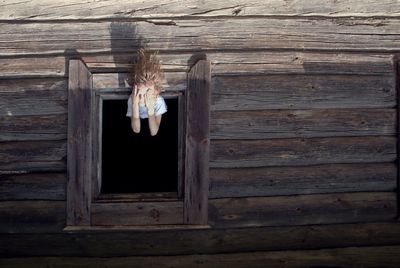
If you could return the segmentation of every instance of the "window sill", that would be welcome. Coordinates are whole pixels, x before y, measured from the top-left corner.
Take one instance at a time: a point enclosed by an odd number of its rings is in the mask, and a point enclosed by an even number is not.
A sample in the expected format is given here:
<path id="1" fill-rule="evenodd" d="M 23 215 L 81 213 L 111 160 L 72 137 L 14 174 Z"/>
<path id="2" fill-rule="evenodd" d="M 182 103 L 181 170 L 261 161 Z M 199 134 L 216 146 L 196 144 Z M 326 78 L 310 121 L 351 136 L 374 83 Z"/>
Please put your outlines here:
<path id="1" fill-rule="evenodd" d="M 132 231 L 151 231 L 174 230 L 181 230 L 204 229 L 210 229 L 211 227 L 210 225 L 186 224 L 179 224 L 175 225 L 149 225 L 127 226 L 68 226 L 63 229 L 64 232 L 72 233 L 77 232 L 77 233 L 82 232 L 103 232 L 107 231 L 111 232 Z"/>

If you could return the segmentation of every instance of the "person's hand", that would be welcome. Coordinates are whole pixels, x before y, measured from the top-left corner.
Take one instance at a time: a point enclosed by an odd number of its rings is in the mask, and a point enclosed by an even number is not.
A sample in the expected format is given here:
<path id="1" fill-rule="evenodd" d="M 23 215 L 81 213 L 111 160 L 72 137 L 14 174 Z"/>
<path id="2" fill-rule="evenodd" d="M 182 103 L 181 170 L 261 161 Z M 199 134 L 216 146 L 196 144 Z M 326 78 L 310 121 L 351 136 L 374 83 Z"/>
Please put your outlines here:
<path id="1" fill-rule="evenodd" d="M 147 108 L 148 112 L 149 117 L 150 116 L 154 115 L 154 109 L 156 101 L 157 96 L 158 95 L 154 94 L 154 91 L 148 90 L 145 96 L 145 104 Z"/>
<path id="2" fill-rule="evenodd" d="M 139 104 L 140 98 L 139 94 L 138 93 L 138 89 L 136 84 L 135 84 L 133 89 L 132 92 L 132 100 L 133 104 L 135 107 Z"/>

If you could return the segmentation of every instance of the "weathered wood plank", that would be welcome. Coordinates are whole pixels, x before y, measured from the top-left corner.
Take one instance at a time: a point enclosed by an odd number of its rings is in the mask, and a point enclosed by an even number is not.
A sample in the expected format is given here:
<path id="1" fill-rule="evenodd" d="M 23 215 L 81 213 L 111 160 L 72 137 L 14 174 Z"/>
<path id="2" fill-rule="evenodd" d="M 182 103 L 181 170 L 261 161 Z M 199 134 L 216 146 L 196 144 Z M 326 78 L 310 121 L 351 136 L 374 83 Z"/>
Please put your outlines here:
<path id="1" fill-rule="evenodd" d="M 65 209 L 65 201 L 0 201 L 0 233 L 19 233 L 50 232 L 61 232 L 65 225 L 65 220 L 66 216 Z"/>
<path id="2" fill-rule="evenodd" d="M 362 1 L 356 0 L 340 2 L 317 0 L 302 2 L 282 2 L 278 0 L 267 1 L 245 0 L 240 0 L 233 3 L 228 1 L 214 1 L 208 0 L 204 1 L 188 0 L 183 4 L 166 0 L 152 1 L 146 1 L 146 3 L 139 1 L 130 1 L 126 0 L 122 1 L 107 1 L 83 2 L 77 0 L 69 1 L 67 5 L 49 0 L 37 0 L 25 2 L 14 1 L 7 1 L 6 8 L 2 8 L 0 14 L 0 20 L 22 20 L 26 21 L 49 20 L 106 19 L 172 17 L 186 17 L 199 16 L 204 17 L 227 16 L 326 16 L 330 17 L 343 16 L 400 16 L 400 7 L 398 1 L 388 0 L 383 0 L 378 3 L 374 0 Z"/>
<path id="3" fill-rule="evenodd" d="M 257 74 L 323 74 L 352 74 L 375 75 L 389 75 L 393 76 L 393 56 L 386 54 L 331 52 L 325 52 L 321 53 L 315 52 L 281 51 L 257 51 L 215 52 L 211 51 L 206 54 L 207 60 L 211 61 L 212 67 L 212 75 L 227 75 L 252 73 Z M 82 58 L 92 72 L 126 72 L 130 71 L 134 53 L 116 53 L 111 55 L 99 54 L 101 55 L 83 55 Z M 187 53 L 168 51 L 159 53 L 162 65 L 164 71 L 187 72 L 191 64 L 190 59 L 195 53 Z"/>
<path id="4" fill-rule="evenodd" d="M 139 202 L 131 203 L 127 202 L 117 203 L 93 203 L 91 209 L 91 222 L 92 226 L 97 225 L 105 226 L 116 225 L 122 226 L 127 225 L 147 225 L 170 224 L 183 224 L 183 201 L 165 201 L 163 202 Z"/>
<path id="5" fill-rule="evenodd" d="M 92 190 L 91 185 L 92 175 L 92 141 L 91 137 L 92 125 L 92 112 L 91 108 L 92 104 L 92 75 L 82 61 L 78 60 L 70 60 L 69 65 L 68 100 L 68 144 L 67 167 L 68 171 L 67 194 L 67 225 L 90 225 L 90 206 Z"/>
<path id="6" fill-rule="evenodd" d="M 318 165 L 299 167 L 278 167 L 254 168 L 210 169 L 210 198 L 236 197 L 257 196 L 267 196 L 305 194 L 374 191 L 395 191 L 397 186 L 396 181 L 397 168 L 395 163 L 371 163 L 367 164 L 342 164 Z"/>
<path id="7" fill-rule="evenodd" d="M 67 80 L 63 78 L 29 78 L 25 79 L 0 79 L 0 93 L 11 93 L 15 92 L 20 93 L 27 93 L 35 91 L 63 91 L 67 92 L 67 88 L 68 84 Z M 29 64 L 29 62 L 26 63 Z"/>
<path id="8" fill-rule="evenodd" d="M 223 229 L 199 229 L 144 231 L 103 231 L 70 233 L 34 234 L 0 234 L 0 257 L 59 256 L 112 257 L 123 256 L 166 255 L 220 253 L 225 253 L 247 251 L 278 250 L 315 249 L 337 247 L 398 245 L 400 238 L 400 225 L 396 222 L 380 222 L 376 223 L 338 224 L 298 226 L 272 227 L 231 228 Z M 161 241 L 170 241 L 167 248 Z"/>
<path id="9" fill-rule="evenodd" d="M 4 175 L 0 175 L 0 200 L 65 200 L 66 177 L 65 173 L 39 173 L 34 174 L 22 174 L 18 175 L 14 174 Z"/>
<path id="10" fill-rule="evenodd" d="M 67 138 L 67 114 L 61 114 L 59 115 L 43 115 L 21 116 L 0 116 L 0 141 L 4 141 L 49 140 L 59 140 Z"/>
<path id="11" fill-rule="evenodd" d="M 282 109 L 343 108 L 383 108 L 396 106 L 396 94 L 394 77 L 376 76 L 352 76 L 330 75 L 300 75 L 296 76 L 276 75 L 267 76 L 214 77 L 212 81 L 213 85 L 212 100 L 212 110 L 249 110 Z"/>
<path id="12" fill-rule="evenodd" d="M 97 22 L 59 23 L 55 29 L 53 22 L 40 23 L 18 24 L 0 23 L 0 41 L 2 45 L 0 56 L 25 55 L 63 54 L 67 51 L 74 49 L 79 53 L 99 52 L 132 52 L 145 44 L 152 49 L 183 51 L 216 49 L 220 50 L 233 49 L 288 49 L 338 51 L 373 51 L 398 52 L 400 45 L 400 23 L 398 19 L 384 18 L 371 18 L 367 20 L 360 18 L 331 18 L 327 19 L 315 18 L 260 18 L 232 19 L 228 18 L 223 20 L 213 19 L 199 19 L 189 20 L 175 19 L 168 22 L 156 19 L 149 21 L 125 22 Z"/>
<path id="13" fill-rule="evenodd" d="M 365 192 L 361 193 L 348 193 L 307 195 L 272 197 L 225 198 L 223 199 L 209 199 L 209 224 L 214 228 L 241 227 L 262 226 L 260 225 L 271 226 L 300 225 L 309 224 L 322 224 L 343 223 L 394 220 L 397 212 L 396 207 L 396 196 L 395 192 Z"/>
<path id="14" fill-rule="evenodd" d="M 209 149 L 210 143 L 209 132 L 210 110 L 210 97 L 211 77 L 210 62 L 205 60 L 199 60 L 190 71 L 187 78 L 186 106 L 185 111 L 186 115 L 185 122 L 186 131 L 185 136 L 185 163 L 184 170 L 185 174 L 184 193 L 184 223 L 191 224 L 207 224 L 208 210 L 209 164 Z"/>
<path id="15" fill-rule="evenodd" d="M 296 165 L 308 165 L 342 163 L 365 163 L 388 162 L 395 161 L 397 156 L 396 151 L 396 138 L 385 136 L 368 136 L 366 137 L 348 137 L 293 139 L 248 140 L 212 140 L 210 150 L 210 167 L 224 167 L 228 168 L 237 167 L 285 166 Z"/>
<path id="16" fill-rule="evenodd" d="M 42 57 L 18 57 L 6 58 L 0 59 L 0 78 L 23 78 L 27 76 L 46 77 L 62 77 L 67 75 L 66 67 L 67 65 L 67 57 L 60 56 Z"/>
<path id="17" fill-rule="evenodd" d="M 16 174 L 33 171 L 65 171 L 66 168 L 67 144 L 65 140 L 59 140 L 57 141 L 36 141 L 2 142 L 0 148 L 0 174 Z"/>
<path id="18" fill-rule="evenodd" d="M 399 220 L 400 222 L 400 157 L 398 157 L 397 160 L 397 164 L 398 168 L 397 172 L 397 208 L 398 212 L 397 213 L 397 220 Z M 399 58 L 397 55 L 396 62 L 396 84 L 397 100 L 400 100 L 400 63 Z M 398 103 L 397 108 L 397 138 L 400 139 L 400 106 Z M 397 149 L 399 153 L 400 147 L 400 142 L 397 143 Z"/>
<path id="19" fill-rule="evenodd" d="M 130 87 L 127 81 L 129 74 L 127 73 L 100 73 L 96 74 L 93 74 L 93 88 L 125 88 Z M 186 89 L 186 77 L 187 73 L 181 72 L 176 72 L 172 73 L 165 73 L 166 82 L 162 84 L 166 91 L 174 91 L 179 90 L 181 91 Z"/>
<path id="20" fill-rule="evenodd" d="M 66 81 L 63 79 L 23 79 L 19 80 L 0 80 L 0 116 L 15 116 L 34 115 L 65 114 L 67 109 L 67 98 Z"/>
<path id="21" fill-rule="evenodd" d="M 393 61 L 392 56 L 387 54 L 365 53 L 327 52 L 320 53 L 314 52 L 282 51 L 248 51 L 227 52 L 207 52 L 207 59 L 212 63 L 212 75 L 265 74 L 337 74 L 385 75 L 393 76 Z M 71 55 L 67 54 L 63 56 L 48 56 L 9 58 L 0 58 L 0 77 L 7 78 L 34 77 L 38 76 L 57 77 L 66 77 L 65 67 Z M 102 53 L 93 55 L 84 54 L 80 55 L 92 73 L 125 73 L 130 71 L 134 53 L 118 53 L 113 51 L 106 54 Z M 187 72 L 191 65 L 190 60 L 194 53 L 188 53 L 168 51 L 159 52 L 163 70 L 167 72 Z M 169 83 L 171 79 L 168 76 L 173 74 L 166 73 Z M 108 78 L 115 79 L 115 75 Z"/>
<path id="22" fill-rule="evenodd" d="M 129 256 L 109 258 L 69 257 L 52 257 L 8 258 L 0 259 L 0 266 L 9 268 L 32 267 L 42 268 L 55 267 L 94 267 L 98 268 L 123 267 L 129 267 L 134 263 L 136 268 L 141 268 L 162 267 L 166 265 L 170 267 L 205 267 L 209 268 L 228 267 L 265 267 L 267 262 L 269 267 L 281 267 L 283 263 L 285 267 L 380 267 L 390 267 L 397 268 L 400 264 L 400 246 L 384 246 L 380 247 L 355 247 L 314 250 L 278 251 L 269 251 L 249 252 L 222 254 L 176 255 L 178 256 L 139 256 L 133 257 Z"/>
<path id="23" fill-rule="evenodd" d="M 227 112 L 221 111 L 216 111 L 211 114 L 210 135 L 212 139 L 262 139 L 302 137 L 306 138 L 315 137 L 344 136 L 392 135 L 396 135 L 396 109 L 312 109 L 308 110 L 273 110 L 251 111 L 231 111 Z"/>

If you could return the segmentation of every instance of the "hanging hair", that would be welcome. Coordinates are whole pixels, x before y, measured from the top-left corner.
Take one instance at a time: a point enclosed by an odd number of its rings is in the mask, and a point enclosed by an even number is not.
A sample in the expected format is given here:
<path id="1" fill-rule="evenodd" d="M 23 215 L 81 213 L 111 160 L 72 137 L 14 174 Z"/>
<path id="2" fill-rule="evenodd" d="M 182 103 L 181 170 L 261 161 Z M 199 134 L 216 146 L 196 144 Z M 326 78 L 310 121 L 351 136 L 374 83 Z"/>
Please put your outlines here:
<path id="1" fill-rule="evenodd" d="M 157 90 L 164 91 L 161 85 L 164 74 L 161 69 L 160 59 L 157 57 L 158 51 L 152 54 L 146 49 L 142 48 L 137 52 L 137 57 L 133 65 L 132 72 L 130 79 L 132 83 L 137 84 L 143 84 L 149 81 L 153 81 Z"/>

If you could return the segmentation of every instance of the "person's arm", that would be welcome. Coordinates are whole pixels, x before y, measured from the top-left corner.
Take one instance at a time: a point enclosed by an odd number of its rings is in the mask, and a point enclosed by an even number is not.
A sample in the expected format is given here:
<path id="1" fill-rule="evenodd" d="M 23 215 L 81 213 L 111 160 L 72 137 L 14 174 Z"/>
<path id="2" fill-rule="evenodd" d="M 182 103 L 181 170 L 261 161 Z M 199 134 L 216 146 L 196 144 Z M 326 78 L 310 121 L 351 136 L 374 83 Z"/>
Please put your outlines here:
<path id="1" fill-rule="evenodd" d="M 162 115 L 160 115 L 156 116 L 155 113 L 155 108 L 154 110 L 156 98 L 150 95 L 151 94 L 146 94 L 145 101 L 148 112 L 148 116 L 150 133 L 153 136 L 155 136 L 158 132 L 161 121 Z"/>
<path id="2" fill-rule="evenodd" d="M 132 95 L 132 108 L 131 125 L 132 129 L 135 133 L 139 133 L 140 131 L 140 127 L 139 108 L 139 97 L 137 93 L 137 87 L 135 84 L 134 89 L 134 91 Z"/>

